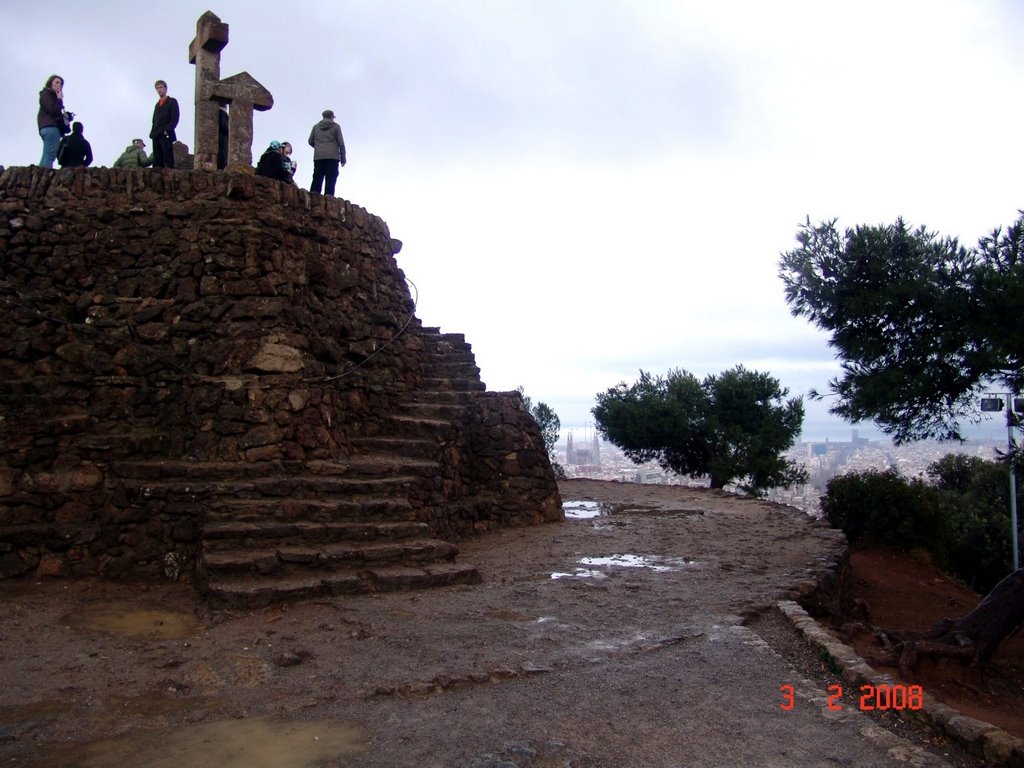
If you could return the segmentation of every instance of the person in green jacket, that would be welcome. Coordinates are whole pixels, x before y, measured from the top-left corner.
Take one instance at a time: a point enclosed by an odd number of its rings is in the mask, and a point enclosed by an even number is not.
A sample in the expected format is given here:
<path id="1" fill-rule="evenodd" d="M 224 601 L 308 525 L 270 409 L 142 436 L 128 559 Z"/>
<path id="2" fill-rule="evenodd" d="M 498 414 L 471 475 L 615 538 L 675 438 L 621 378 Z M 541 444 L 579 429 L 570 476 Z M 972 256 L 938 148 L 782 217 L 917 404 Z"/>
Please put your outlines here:
<path id="1" fill-rule="evenodd" d="M 117 159 L 113 164 L 113 168 L 137 168 L 152 166 L 152 159 L 148 157 L 145 151 L 145 144 L 143 140 L 136 138 Z"/>

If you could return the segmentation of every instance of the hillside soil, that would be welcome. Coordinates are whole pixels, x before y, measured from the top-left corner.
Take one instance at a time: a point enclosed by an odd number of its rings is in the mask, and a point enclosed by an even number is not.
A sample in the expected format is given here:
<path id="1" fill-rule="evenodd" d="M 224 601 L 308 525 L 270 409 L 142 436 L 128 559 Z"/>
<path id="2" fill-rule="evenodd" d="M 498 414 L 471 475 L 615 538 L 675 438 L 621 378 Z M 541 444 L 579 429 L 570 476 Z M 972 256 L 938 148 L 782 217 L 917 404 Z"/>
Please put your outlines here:
<path id="1" fill-rule="evenodd" d="M 869 624 L 891 630 L 929 630 L 939 619 L 960 617 L 974 608 L 983 597 L 947 576 L 915 555 L 876 548 L 854 550 L 851 554 L 855 597 L 867 607 Z M 1019 633 L 1003 643 L 989 667 L 982 672 L 965 667 L 962 663 L 949 659 L 934 660 L 924 657 L 911 682 L 919 684 L 945 703 L 972 717 L 992 723 L 1017 736 L 1024 738 L 1024 634 Z M 882 661 L 885 657 L 884 648 L 876 636 L 869 633 L 856 633 L 845 639 L 875 668 L 898 677 L 898 671 Z"/>
<path id="2" fill-rule="evenodd" d="M 822 712 L 820 698 L 828 682 L 816 649 L 809 648 L 771 606 L 817 575 L 844 545 L 836 533 L 788 507 L 701 489 L 568 480 L 559 486 L 569 519 L 561 523 L 502 531 L 460 544 L 459 561 L 477 563 L 483 583 L 423 591 L 342 597 L 248 611 L 210 611 L 187 583 L 134 584 L 50 578 L 0 581 L 0 764 L 52 768 L 391 768 L 408 765 L 459 768 L 666 768 L 681 766 L 971 766 L 978 763 L 949 743 L 895 720 L 878 728 L 852 704 L 841 714 Z M 864 556 L 856 580 L 877 624 L 892 623 L 923 610 L 962 612 L 976 599 L 931 572 L 910 568 L 903 559 Z M 976 698 L 948 671 L 945 686 L 969 704 L 990 705 L 992 721 L 1004 724 L 1021 699 L 992 675 Z M 1000 657 L 1007 680 L 1021 680 L 1018 644 Z M 794 707 L 781 706 L 780 685 L 800 689 Z"/>

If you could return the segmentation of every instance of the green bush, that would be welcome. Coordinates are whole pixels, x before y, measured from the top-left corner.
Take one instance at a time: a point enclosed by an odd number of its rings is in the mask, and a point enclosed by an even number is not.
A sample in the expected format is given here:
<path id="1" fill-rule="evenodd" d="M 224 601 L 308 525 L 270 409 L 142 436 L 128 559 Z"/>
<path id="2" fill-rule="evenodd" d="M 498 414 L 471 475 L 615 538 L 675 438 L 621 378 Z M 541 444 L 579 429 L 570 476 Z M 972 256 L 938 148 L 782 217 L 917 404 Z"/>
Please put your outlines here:
<path id="1" fill-rule="evenodd" d="M 948 559 L 947 549 L 951 533 L 950 519 L 939 502 L 936 490 L 919 480 L 906 480 L 893 468 L 883 471 L 869 470 L 834 477 L 829 482 L 821 506 L 827 520 L 834 526 L 843 530 L 851 543 L 867 540 L 905 551 L 917 548 L 925 548 L 940 567 L 944 567 Z"/>
<path id="2" fill-rule="evenodd" d="M 844 531 L 851 543 L 869 541 L 904 551 L 920 548 L 926 550 L 935 564 L 951 573 L 979 592 L 986 593 L 1011 570 L 1012 557 L 1008 514 L 1009 487 L 1005 465 L 971 456 L 949 454 L 927 468 L 934 485 L 904 478 L 894 467 L 884 471 L 870 470 L 837 476 L 830 480 L 821 502 L 822 511 L 830 524 Z"/>
<path id="3" fill-rule="evenodd" d="M 928 473 L 947 500 L 953 531 L 953 546 L 950 551 L 950 570 L 978 592 L 987 592 L 1012 569 L 1012 549 L 1009 520 L 1009 486 L 1007 468 L 1001 462 L 983 460 L 977 457 L 950 454 L 929 466 Z M 1019 499 L 1021 491 L 1019 480 L 1016 491 Z"/>

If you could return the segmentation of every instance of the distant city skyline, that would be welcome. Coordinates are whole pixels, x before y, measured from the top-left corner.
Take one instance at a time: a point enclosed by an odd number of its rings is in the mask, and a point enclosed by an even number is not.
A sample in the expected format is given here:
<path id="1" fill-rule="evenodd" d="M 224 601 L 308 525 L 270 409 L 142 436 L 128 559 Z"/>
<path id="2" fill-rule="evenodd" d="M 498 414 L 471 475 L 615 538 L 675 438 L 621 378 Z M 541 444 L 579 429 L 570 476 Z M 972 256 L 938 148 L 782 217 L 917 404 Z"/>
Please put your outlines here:
<path id="1" fill-rule="evenodd" d="M 873 423 L 863 423 L 853 425 L 837 420 L 825 420 L 812 423 L 805 422 L 804 427 L 796 442 L 800 443 L 819 442 L 850 442 L 855 431 L 860 438 L 874 441 L 891 442 L 890 438 L 879 430 Z M 965 438 L 972 442 L 991 442 L 997 445 L 1006 444 L 1007 435 L 1005 421 L 997 414 L 994 420 L 976 425 L 966 425 L 963 430 Z M 564 446 L 568 433 L 584 434 L 586 440 L 591 440 L 593 434 L 597 431 L 596 424 L 592 421 L 584 424 L 567 426 L 563 424 L 560 430 L 559 444 Z M 950 445 L 957 445 L 953 441 Z"/>
<path id="2" fill-rule="evenodd" d="M 844 439 L 799 441 L 783 455 L 808 469 L 808 479 L 806 483 L 793 486 L 773 488 L 768 491 L 768 499 L 794 507 L 814 516 L 821 515 L 820 500 L 830 479 L 836 475 L 869 470 L 884 470 L 894 466 L 904 477 L 928 479 L 927 468 L 947 454 L 955 452 L 993 461 L 1005 447 L 1005 431 L 993 439 L 978 438 L 969 440 L 964 444 L 934 441 L 923 441 L 895 447 L 890 441 L 870 439 L 858 432 L 858 440 L 853 443 L 851 431 Z M 603 440 L 599 461 L 591 461 L 589 453 L 582 456 L 570 456 L 565 441 L 556 445 L 555 459 L 562 463 L 567 476 L 649 484 L 708 486 L 707 478 L 683 476 L 662 469 L 656 461 L 636 463 L 626 458 L 622 450 Z"/>

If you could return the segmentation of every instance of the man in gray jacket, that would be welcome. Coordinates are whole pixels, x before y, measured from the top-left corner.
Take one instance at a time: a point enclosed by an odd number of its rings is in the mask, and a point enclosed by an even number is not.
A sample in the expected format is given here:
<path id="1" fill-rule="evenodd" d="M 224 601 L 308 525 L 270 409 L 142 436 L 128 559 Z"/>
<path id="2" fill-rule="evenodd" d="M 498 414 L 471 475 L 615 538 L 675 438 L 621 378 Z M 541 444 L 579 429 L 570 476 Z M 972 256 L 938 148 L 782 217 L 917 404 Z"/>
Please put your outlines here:
<path id="1" fill-rule="evenodd" d="M 325 195 L 334 196 L 336 183 L 339 173 L 339 162 L 342 167 L 346 164 L 346 151 L 340 126 L 334 122 L 334 112 L 326 109 L 322 114 L 323 119 L 313 127 L 308 140 L 309 145 L 314 148 L 312 185 L 309 191 L 319 194 L 323 185 Z"/>

